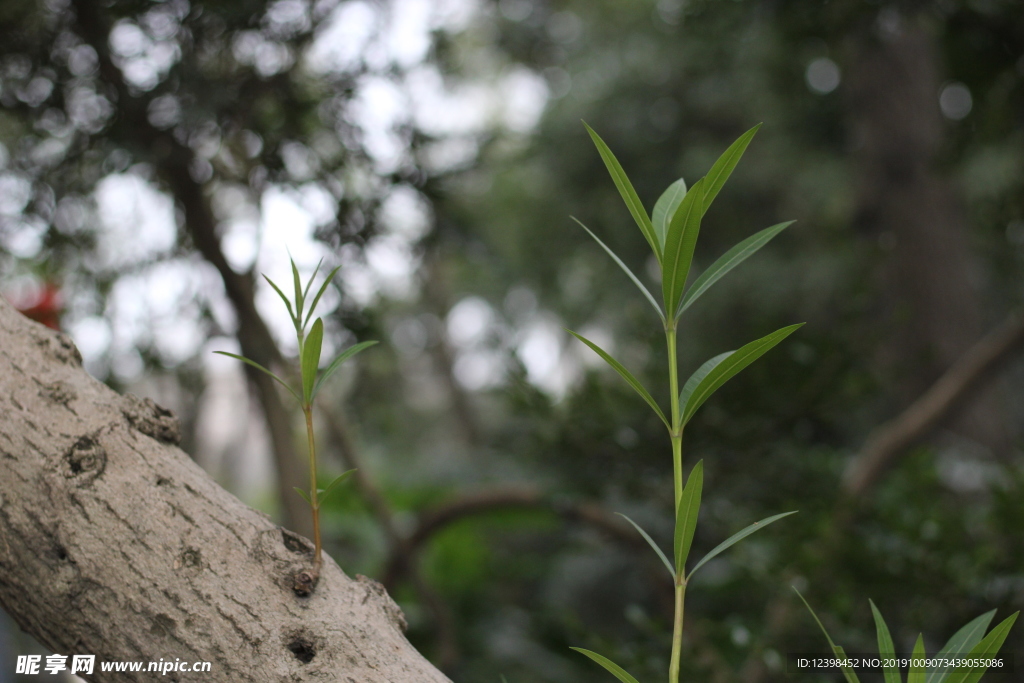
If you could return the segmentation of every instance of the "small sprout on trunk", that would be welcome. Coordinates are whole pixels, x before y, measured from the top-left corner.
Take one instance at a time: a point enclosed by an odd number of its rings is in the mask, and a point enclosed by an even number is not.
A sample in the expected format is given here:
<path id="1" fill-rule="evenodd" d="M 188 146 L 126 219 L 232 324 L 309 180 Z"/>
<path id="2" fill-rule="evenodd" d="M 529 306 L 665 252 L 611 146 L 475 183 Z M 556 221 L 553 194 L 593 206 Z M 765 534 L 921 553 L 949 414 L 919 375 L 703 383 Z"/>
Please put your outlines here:
<path id="1" fill-rule="evenodd" d="M 296 263 L 291 259 L 294 291 L 294 300 L 290 300 L 276 283 L 264 275 L 266 280 L 283 301 L 294 326 L 299 350 L 299 373 L 300 385 L 297 390 L 283 379 L 255 361 L 236 354 L 218 351 L 217 353 L 237 359 L 270 376 L 288 391 L 299 405 L 304 415 L 306 424 L 310 478 L 310 492 L 297 487 L 295 491 L 311 506 L 315 546 L 313 566 L 295 575 L 293 588 L 297 595 L 309 595 L 315 587 L 322 563 L 322 547 L 319 512 L 323 500 L 351 476 L 355 470 L 349 470 L 336 478 L 324 488 L 318 488 L 316 452 L 313 425 L 313 409 L 316 397 L 325 382 L 349 359 L 378 342 L 368 341 L 354 345 L 337 356 L 321 374 L 319 370 L 324 332 L 322 318 L 316 318 L 306 333 L 315 308 L 340 267 L 333 268 L 307 307 L 308 297 L 312 283 L 319 271 L 320 263 L 303 288 Z"/>

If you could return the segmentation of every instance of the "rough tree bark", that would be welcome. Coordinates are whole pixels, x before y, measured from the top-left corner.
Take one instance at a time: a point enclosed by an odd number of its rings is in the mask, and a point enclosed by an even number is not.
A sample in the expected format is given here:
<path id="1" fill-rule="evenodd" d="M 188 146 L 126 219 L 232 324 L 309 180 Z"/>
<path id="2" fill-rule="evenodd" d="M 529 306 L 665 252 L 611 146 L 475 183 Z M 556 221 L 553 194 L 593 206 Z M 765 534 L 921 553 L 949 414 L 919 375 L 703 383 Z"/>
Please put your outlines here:
<path id="1" fill-rule="evenodd" d="M 403 637 L 403 614 L 378 583 L 364 577 L 349 578 L 327 557 L 317 590 L 308 598 L 297 597 L 290 589 L 292 575 L 309 564 L 312 543 L 276 525 L 223 490 L 175 445 L 179 434 L 174 416 L 149 401 L 120 396 L 85 373 L 77 350 L 67 337 L 27 320 L 0 299 L 0 604 L 22 628 L 57 654 L 96 654 L 98 661 L 202 660 L 212 662 L 211 681 L 337 681 L 341 683 L 447 682 Z M 117 673 L 117 681 L 152 680 L 152 674 Z M 91 681 L 115 680 L 97 669 Z M 180 674 L 169 673 L 167 681 L 184 680 Z"/>

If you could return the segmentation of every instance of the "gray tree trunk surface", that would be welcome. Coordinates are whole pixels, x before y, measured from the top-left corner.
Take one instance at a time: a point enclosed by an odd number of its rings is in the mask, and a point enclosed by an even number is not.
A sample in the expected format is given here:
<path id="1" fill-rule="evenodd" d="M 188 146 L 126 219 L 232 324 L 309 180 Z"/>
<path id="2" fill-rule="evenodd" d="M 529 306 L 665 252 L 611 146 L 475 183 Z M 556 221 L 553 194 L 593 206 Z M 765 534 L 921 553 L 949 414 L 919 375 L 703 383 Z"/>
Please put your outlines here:
<path id="1" fill-rule="evenodd" d="M 336 681 L 344 683 L 446 682 L 447 678 L 425 660 L 405 639 L 403 614 L 378 583 L 364 577 L 350 578 L 326 556 L 318 586 L 309 598 L 292 592 L 292 575 L 311 566 L 312 543 L 278 526 L 225 491 L 178 448 L 177 419 L 150 401 L 120 396 L 82 370 L 80 355 L 69 338 L 27 320 L 0 298 L 0 604 L 18 624 L 56 654 L 96 654 L 95 681 Z M 100 673 L 100 661 L 156 661 L 160 660 L 211 661 L 211 673 Z"/>

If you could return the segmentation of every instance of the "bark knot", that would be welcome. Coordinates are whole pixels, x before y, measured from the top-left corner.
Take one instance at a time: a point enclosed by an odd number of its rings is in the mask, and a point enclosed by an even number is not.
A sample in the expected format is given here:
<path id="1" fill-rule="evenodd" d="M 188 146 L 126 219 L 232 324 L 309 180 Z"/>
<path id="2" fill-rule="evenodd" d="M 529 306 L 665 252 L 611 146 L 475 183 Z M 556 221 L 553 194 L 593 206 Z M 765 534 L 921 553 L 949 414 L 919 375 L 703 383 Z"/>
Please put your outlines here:
<path id="1" fill-rule="evenodd" d="M 308 597 L 315 589 L 319 579 L 319 572 L 314 569 L 305 569 L 297 573 L 293 577 L 292 590 L 298 597 Z"/>
<path id="2" fill-rule="evenodd" d="M 176 571 L 184 569 L 188 573 L 195 574 L 201 572 L 204 566 L 204 561 L 201 551 L 195 547 L 189 546 L 184 549 L 175 560 L 173 567 Z"/>
<path id="3" fill-rule="evenodd" d="M 40 385 L 39 395 L 51 403 L 58 404 L 70 409 L 69 403 L 77 398 L 77 394 L 71 385 L 62 381 L 56 381 L 54 382 Z"/>
<path id="4" fill-rule="evenodd" d="M 107 458 L 107 453 L 95 436 L 88 435 L 82 437 L 68 449 L 63 458 L 64 470 L 64 476 L 69 479 L 76 479 L 76 485 L 80 487 L 90 483 L 101 475 L 105 469 Z"/>
<path id="5" fill-rule="evenodd" d="M 122 412 L 134 429 L 161 442 L 174 445 L 181 444 L 181 432 L 179 420 L 171 411 L 156 404 L 153 400 L 148 398 L 142 399 L 130 394 L 125 394 Z"/>

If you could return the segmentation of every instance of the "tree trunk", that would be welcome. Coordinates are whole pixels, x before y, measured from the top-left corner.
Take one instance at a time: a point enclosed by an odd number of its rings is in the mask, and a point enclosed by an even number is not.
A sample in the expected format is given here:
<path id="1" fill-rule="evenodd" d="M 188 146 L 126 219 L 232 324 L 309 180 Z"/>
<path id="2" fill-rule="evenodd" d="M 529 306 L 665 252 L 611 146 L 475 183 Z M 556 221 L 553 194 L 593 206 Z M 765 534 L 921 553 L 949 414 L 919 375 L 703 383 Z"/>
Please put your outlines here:
<path id="1" fill-rule="evenodd" d="M 179 436 L 175 417 L 152 402 L 120 396 L 85 373 L 77 350 L 67 337 L 27 320 L 0 299 L 0 604 L 23 629 L 57 654 L 96 654 L 98 663 L 90 681 L 152 681 L 153 673 L 101 673 L 100 661 L 210 661 L 212 681 L 336 681 L 340 683 L 447 682 L 403 637 L 403 614 L 378 583 L 364 577 L 350 579 L 326 556 L 317 590 L 308 598 L 292 592 L 292 575 L 310 565 L 312 543 L 276 525 L 223 490 L 175 445 Z M 179 674 L 169 673 L 167 681 L 185 680 Z"/>
<path id="2" fill-rule="evenodd" d="M 886 376 L 893 379 L 899 403 L 906 404 L 925 389 L 983 335 L 984 327 L 976 284 L 970 276 L 975 267 L 965 209 L 954 184 L 940 174 L 935 164 L 946 134 L 938 98 L 941 83 L 940 58 L 934 38 L 915 16 L 904 17 L 891 13 L 868 33 L 855 34 L 846 103 L 860 188 L 856 220 L 863 232 L 876 238 L 890 254 L 883 267 L 883 315 L 888 334 L 880 349 L 879 365 Z M 985 392 L 967 409 L 954 428 L 999 453 L 1007 447 L 1008 439 L 998 397 L 992 392 Z"/>

